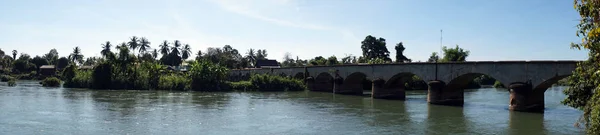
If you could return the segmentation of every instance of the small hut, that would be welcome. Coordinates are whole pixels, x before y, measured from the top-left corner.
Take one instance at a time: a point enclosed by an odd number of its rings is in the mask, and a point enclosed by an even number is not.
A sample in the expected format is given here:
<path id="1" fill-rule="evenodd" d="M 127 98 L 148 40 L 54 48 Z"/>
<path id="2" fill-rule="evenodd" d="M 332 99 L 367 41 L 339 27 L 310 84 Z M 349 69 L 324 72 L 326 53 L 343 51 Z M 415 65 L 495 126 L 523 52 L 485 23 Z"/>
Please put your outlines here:
<path id="1" fill-rule="evenodd" d="M 40 71 L 38 72 L 42 75 L 47 76 L 51 76 L 56 74 L 56 69 L 55 65 L 42 65 L 39 69 Z"/>

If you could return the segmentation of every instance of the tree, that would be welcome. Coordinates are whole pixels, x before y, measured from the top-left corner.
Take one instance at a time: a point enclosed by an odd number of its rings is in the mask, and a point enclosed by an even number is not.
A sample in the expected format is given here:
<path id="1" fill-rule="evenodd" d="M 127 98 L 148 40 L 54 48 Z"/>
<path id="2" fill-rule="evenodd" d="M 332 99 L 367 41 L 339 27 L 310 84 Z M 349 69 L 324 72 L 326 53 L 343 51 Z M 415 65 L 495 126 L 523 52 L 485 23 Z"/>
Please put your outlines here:
<path id="1" fill-rule="evenodd" d="M 325 59 L 325 58 L 321 56 L 318 56 L 314 58 L 310 60 L 309 59 L 309 64 L 313 66 L 324 65 L 326 65 L 327 61 L 327 59 Z"/>
<path id="2" fill-rule="evenodd" d="M 296 66 L 296 64 L 293 58 L 292 57 L 291 53 L 287 52 L 284 54 L 283 61 L 281 64 L 282 67 L 292 67 Z"/>
<path id="3" fill-rule="evenodd" d="M 247 58 L 251 65 L 252 66 L 254 66 L 256 62 L 257 59 L 256 56 L 254 49 L 250 48 L 247 53 L 246 59 Z"/>
<path id="4" fill-rule="evenodd" d="M 139 46 L 140 45 L 139 42 L 140 41 L 136 36 L 132 36 L 130 39 L 130 40 L 127 44 L 131 50 L 135 52 L 135 51 Z"/>
<path id="5" fill-rule="evenodd" d="M 337 65 L 339 63 L 336 56 L 330 56 L 327 60 L 327 65 Z"/>
<path id="6" fill-rule="evenodd" d="M 184 58 L 184 60 L 186 59 L 190 56 L 191 52 L 191 49 L 189 44 L 185 44 L 181 50 L 182 52 L 181 56 L 183 60 Z"/>
<path id="7" fill-rule="evenodd" d="M 392 61 L 389 57 L 389 52 L 386 46 L 386 42 L 384 38 L 378 38 L 378 39 L 370 35 L 368 35 L 361 43 L 361 47 L 363 54 L 363 58 L 364 56 L 367 60 L 378 59 L 376 58 L 382 59 L 386 61 Z"/>
<path id="8" fill-rule="evenodd" d="M 351 55 L 352 54 L 348 55 L 345 57 L 344 56 L 341 60 L 343 61 L 340 63 L 344 64 L 347 64 L 356 63 L 356 57 Z"/>
<path id="9" fill-rule="evenodd" d="M 267 58 L 267 54 L 266 50 L 262 49 L 262 51 L 260 48 L 258 51 L 257 49 L 256 56 L 256 60 L 266 60 Z"/>
<path id="10" fill-rule="evenodd" d="M 469 55 L 470 52 L 467 50 L 465 50 L 457 45 L 456 46 L 455 48 L 449 48 L 445 46 L 442 49 L 443 53 L 444 51 L 444 56 L 442 59 L 442 61 L 447 62 L 464 62 Z"/>
<path id="11" fill-rule="evenodd" d="M 600 82 L 596 80 L 600 80 L 600 64 L 600 43 L 600 25 L 600 14 L 597 13 L 600 11 L 600 3 L 595 0 L 574 0 L 574 6 L 580 15 L 581 17 L 580 22 L 577 26 L 578 30 L 576 35 L 582 38 L 582 43 L 572 43 L 570 47 L 577 49 L 584 49 L 589 50 L 588 53 L 589 58 L 585 61 L 579 63 L 572 75 L 568 77 L 568 87 L 564 92 L 567 96 L 563 103 L 563 104 L 582 110 L 583 114 L 579 122 L 583 123 L 586 128 L 587 134 L 600 134 Z"/>
<path id="12" fill-rule="evenodd" d="M 440 58 L 439 57 L 437 53 L 438 52 L 432 52 L 432 53 L 427 61 L 428 62 L 438 62 Z"/>
<path id="13" fill-rule="evenodd" d="M 17 60 L 15 59 L 17 59 L 16 56 L 18 52 L 16 51 L 18 50 L 14 50 L 12 51 L 13 59 Z"/>
<path id="14" fill-rule="evenodd" d="M 170 48 L 169 43 L 166 39 L 164 42 L 163 40 L 163 43 L 159 45 L 160 49 L 160 52 L 162 56 L 164 56 L 168 55 L 169 51 L 170 53 Z"/>
<path id="15" fill-rule="evenodd" d="M 180 50 L 179 50 L 181 46 L 181 42 L 179 40 L 175 40 L 173 45 L 174 45 L 171 49 L 171 53 L 174 55 L 178 55 L 179 57 L 180 53 Z"/>
<path id="16" fill-rule="evenodd" d="M 158 57 L 158 50 L 157 49 L 153 49 L 152 53 L 151 54 L 154 60 L 155 59 Z"/>
<path id="17" fill-rule="evenodd" d="M 0 58 L 2 58 L 6 55 L 4 51 L 1 49 L 0 50 Z"/>
<path id="18" fill-rule="evenodd" d="M 73 63 L 77 63 L 81 64 L 85 61 L 83 60 L 84 56 L 81 54 L 81 50 L 78 46 L 73 49 L 73 54 L 72 52 L 70 56 L 69 56 L 71 60 Z"/>
<path id="19" fill-rule="evenodd" d="M 96 57 L 88 57 L 83 64 L 84 65 L 91 66 L 96 64 L 98 60 Z"/>
<path id="20" fill-rule="evenodd" d="M 108 57 L 111 52 L 112 54 L 111 49 L 112 46 L 111 43 L 108 41 L 107 40 L 105 44 L 102 44 L 102 48 L 103 48 L 101 51 L 101 55 L 106 58 L 107 57 Z"/>
<path id="21" fill-rule="evenodd" d="M 30 62 L 36 65 L 36 70 L 38 70 L 40 66 L 44 65 L 48 65 L 49 64 L 48 60 L 39 56 L 38 56 L 34 57 L 34 58 L 30 60 Z"/>
<path id="22" fill-rule="evenodd" d="M 47 60 L 49 64 L 51 64 L 55 65 L 58 60 L 59 55 L 58 54 L 57 50 L 53 48 L 53 49 L 50 50 L 49 53 L 46 54 L 42 57 Z"/>
<path id="23" fill-rule="evenodd" d="M 58 59 L 57 64 L 58 65 L 56 65 L 58 69 L 62 69 L 66 67 L 68 64 L 69 66 L 70 61 L 69 59 L 65 57 L 62 57 Z"/>
<path id="24" fill-rule="evenodd" d="M 407 58 L 407 57 L 403 55 L 403 51 L 405 50 L 405 47 L 404 47 L 402 42 L 401 42 L 397 44 L 396 44 L 395 48 L 396 52 L 396 62 L 403 63 L 407 62 L 411 62 L 412 60 Z"/>
<path id="25" fill-rule="evenodd" d="M 23 53 L 21 53 L 20 57 L 16 60 L 30 61 L 31 59 L 30 55 Z"/>
<path id="26" fill-rule="evenodd" d="M 148 48 L 149 50 L 150 48 L 150 44 L 151 44 L 145 37 L 141 37 L 139 40 L 139 44 L 138 45 L 139 49 L 139 53 L 142 54 L 146 52 Z"/>

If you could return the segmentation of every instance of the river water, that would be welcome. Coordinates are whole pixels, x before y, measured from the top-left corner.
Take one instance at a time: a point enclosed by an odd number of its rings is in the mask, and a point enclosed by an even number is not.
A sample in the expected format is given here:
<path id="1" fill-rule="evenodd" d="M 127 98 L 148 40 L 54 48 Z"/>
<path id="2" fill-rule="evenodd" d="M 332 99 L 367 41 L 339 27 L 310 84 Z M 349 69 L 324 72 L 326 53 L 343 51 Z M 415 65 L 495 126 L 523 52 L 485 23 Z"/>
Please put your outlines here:
<path id="1" fill-rule="evenodd" d="M 488 89 L 466 90 L 465 95 L 465 107 L 440 106 L 427 104 L 425 91 L 407 91 L 407 101 L 401 101 L 372 99 L 368 97 L 335 95 L 330 93 L 310 92 L 238 92 L 218 93 L 151 91 L 97 91 L 84 89 L 46 88 L 40 86 L 37 82 L 20 81 L 17 87 L 7 87 L 5 83 L 0 83 L 0 135 L 53 134 L 59 135 L 72 134 L 154 134 L 158 135 L 175 134 L 230 134 L 234 135 L 269 134 L 277 135 L 300 134 L 321 134 L 325 135 L 342 134 L 455 134 L 518 134 L 528 135 L 547 134 L 583 134 L 583 130 L 573 126 L 574 122 L 581 116 L 581 111 L 559 104 L 564 97 L 561 86 L 551 88 L 545 93 L 546 113 L 532 113 L 512 112 L 507 109 L 509 94 L 505 89 Z"/>

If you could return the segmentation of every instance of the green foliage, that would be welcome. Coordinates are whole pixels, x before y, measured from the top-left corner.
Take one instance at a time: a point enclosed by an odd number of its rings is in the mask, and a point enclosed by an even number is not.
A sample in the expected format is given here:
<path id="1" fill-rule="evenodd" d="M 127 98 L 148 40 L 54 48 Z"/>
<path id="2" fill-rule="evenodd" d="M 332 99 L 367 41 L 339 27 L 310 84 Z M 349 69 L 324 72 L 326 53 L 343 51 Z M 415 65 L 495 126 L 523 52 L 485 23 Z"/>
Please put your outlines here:
<path id="1" fill-rule="evenodd" d="M 314 58 L 310 60 L 309 59 L 309 64 L 313 66 L 326 65 L 327 61 L 327 59 L 325 59 L 325 58 L 321 56 L 318 56 Z"/>
<path id="2" fill-rule="evenodd" d="M 64 87 L 69 88 L 90 88 L 92 84 L 92 79 L 91 81 L 92 75 L 92 71 L 84 71 L 76 70 L 75 73 L 74 77 L 70 79 L 65 79 Z"/>
<path id="3" fill-rule="evenodd" d="M 70 65 L 68 66 L 62 71 L 61 76 L 63 80 L 70 80 L 75 77 L 77 71 L 77 67 L 74 65 Z"/>
<path id="4" fill-rule="evenodd" d="M 578 64 L 572 76 L 568 77 L 568 87 L 564 92 L 567 96 L 563 103 L 572 107 L 580 109 L 584 112 L 580 120 L 586 128 L 588 134 L 600 134 L 600 91 L 600 73 L 600 48 L 600 26 L 599 17 L 600 5 L 597 1 L 574 0 L 574 6 L 580 15 L 581 19 L 578 28 L 577 36 L 582 37 L 582 42 L 578 44 L 572 43 L 570 47 L 579 49 L 583 48 L 589 50 L 589 59 Z"/>
<path id="5" fill-rule="evenodd" d="M 39 56 L 37 56 L 30 60 L 30 63 L 33 63 L 35 66 L 36 71 L 43 65 L 47 65 L 49 64 L 48 60 Z"/>
<path id="6" fill-rule="evenodd" d="M 0 81 L 3 82 L 7 82 L 11 80 L 14 80 L 15 78 L 11 76 L 7 75 L 1 75 L 0 77 Z"/>
<path id="7" fill-rule="evenodd" d="M 70 60 L 69 59 L 65 57 L 61 57 L 61 59 L 60 57 L 56 63 L 56 67 L 59 69 L 63 69 L 69 65 L 70 64 Z"/>
<path id="8" fill-rule="evenodd" d="M 12 79 L 8 81 L 7 84 L 9 87 L 13 87 L 16 86 L 16 79 Z"/>
<path id="9" fill-rule="evenodd" d="M 336 65 L 340 62 L 338 61 L 336 56 L 330 56 L 327 60 L 327 65 Z"/>
<path id="10" fill-rule="evenodd" d="M 250 90 L 256 90 L 253 85 L 250 81 L 240 81 L 238 82 L 228 82 L 232 90 L 245 90 L 243 91 Z"/>
<path id="11" fill-rule="evenodd" d="M 61 80 L 55 77 L 49 77 L 45 79 L 41 82 L 42 84 L 42 86 L 47 87 L 60 87 L 61 83 Z"/>
<path id="12" fill-rule="evenodd" d="M 502 82 L 496 81 L 495 82 L 493 85 L 494 88 L 504 88 L 504 84 L 500 83 Z"/>
<path id="13" fill-rule="evenodd" d="M 108 63 L 103 63 L 96 65 L 92 73 L 92 78 L 91 88 L 96 89 L 107 89 L 111 88 L 112 78 L 111 78 L 113 74 L 112 68 L 113 69 L 112 65 Z"/>
<path id="14" fill-rule="evenodd" d="M 413 60 L 406 58 L 408 57 L 404 56 L 403 52 L 406 48 L 404 47 L 402 42 L 398 42 L 400 43 L 396 44 L 395 48 L 396 52 L 396 62 L 403 63 L 407 62 L 411 62 Z"/>
<path id="15" fill-rule="evenodd" d="M 191 75 L 192 80 L 192 84 L 191 86 L 192 90 L 199 91 L 219 91 L 223 90 L 222 86 L 229 72 L 230 71 L 226 68 L 222 66 L 215 64 L 212 63 L 208 61 L 199 61 L 191 64 L 190 77 Z"/>
<path id="16" fill-rule="evenodd" d="M 386 46 L 386 40 L 382 38 L 377 38 L 370 35 L 369 35 L 365 37 L 365 38 L 361 43 L 361 47 L 363 55 L 367 60 L 376 59 L 382 59 L 385 61 L 392 61 L 389 57 L 389 52 Z"/>
<path id="17" fill-rule="evenodd" d="M 368 60 L 367 63 L 370 64 L 383 64 L 391 62 L 381 58 L 376 58 L 374 59 Z"/>
<path id="18" fill-rule="evenodd" d="M 160 77 L 158 85 L 158 89 L 163 90 L 189 90 L 190 88 L 191 80 L 188 76 L 174 73 L 174 74 L 165 75 L 161 76 Z"/>
<path id="19" fill-rule="evenodd" d="M 298 80 L 290 77 L 285 77 L 274 75 L 262 74 L 255 74 L 251 76 L 250 81 L 255 89 L 262 91 L 294 91 L 305 90 L 305 86 L 302 80 Z"/>
<path id="20" fill-rule="evenodd" d="M 442 61 L 445 62 L 464 62 L 469 55 L 471 53 L 467 50 L 465 50 L 457 45 L 456 46 L 455 48 L 449 48 L 445 46 L 442 49 L 443 53 L 444 51 L 444 56 L 442 57 Z"/>

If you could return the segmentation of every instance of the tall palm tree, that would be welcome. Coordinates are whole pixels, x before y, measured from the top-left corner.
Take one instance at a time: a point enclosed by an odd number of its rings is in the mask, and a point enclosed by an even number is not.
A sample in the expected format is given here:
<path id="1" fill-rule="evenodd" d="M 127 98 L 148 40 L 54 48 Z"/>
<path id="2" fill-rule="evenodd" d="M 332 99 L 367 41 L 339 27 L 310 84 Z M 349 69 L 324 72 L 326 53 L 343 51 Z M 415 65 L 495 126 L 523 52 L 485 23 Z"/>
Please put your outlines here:
<path id="1" fill-rule="evenodd" d="M 130 49 L 134 52 L 135 52 L 135 50 L 139 47 L 140 43 L 139 45 L 139 39 L 135 36 L 133 36 L 129 39 L 131 40 L 127 43 Z"/>
<path id="2" fill-rule="evenodd" d="M 163 43 L 159 45 L 160 49 L 160 51 L 161 55 L 165 56 L 169 53 L 170 49 L 169 44 L 167 40 L 163 41 Z"/>
<path id="3" fill-rule="evenodd" d="M 174 45 L 171 50 L 172 53 L 178 56 L 180 55 L 180 51 L 179 51 L 181 46 L 181 42 L 179 40 L 175 40 L 173 45 Z"/>
<path id="4" fill-rule="evenodd" d="M 251 64 L 253 66 L 256 61 L 256 57 L 254 49 L 250 48 L 247 53 L 247 56 L 246 56 L 248 60 Z"/>
<path id="5" fill-rule="evenodd" d="M 153 52 L 152 50 L 151 54 L 154 59 L 156 59 L 158 55 L 158 50 L 157 49 L 153 49 Z"/>
<path id="6" fill-rule="evenodd" d="M 79 64 L 83 63 L 83 55 L 81 54 L 81 50 L 78 46 L 73 49 L 73 53 L 71 53 L 70 57 L 72 62 L 75 63 L 79 63 Z"/>
<path id="7" fill-rule="evenodd" d="M 147 49 L 150 49 L 150 44 L 151 44 L 145 37 L 141 37 L 139 41 L 139 50 L 140 54 L 141 54 L 147 51 Z"/>
<path id="8" fill-rule="evenodd" d="M 15 61 L 17 59 L 16 56 L 18 54 L 17 50 L 13 50 L 12 52 L 13 58 Z"/>
<path id="9" fill-rule="evenodd" d="M 191 49 L 189 44 L 185 44 L 182 49 L 182 59 L 185 60 L 191 55 Z"/>
<path id="10" fill-rule="evenodd" d="M 108 57 L 109 53 L 111 53 L 111 48 L 112 46 L 110 42 L 108 41 L 107 40 L 105 44 L 102 44 L 103 51 L 102 49 L 101 54 L 102 55 L 105 57 Z"/>

